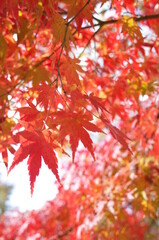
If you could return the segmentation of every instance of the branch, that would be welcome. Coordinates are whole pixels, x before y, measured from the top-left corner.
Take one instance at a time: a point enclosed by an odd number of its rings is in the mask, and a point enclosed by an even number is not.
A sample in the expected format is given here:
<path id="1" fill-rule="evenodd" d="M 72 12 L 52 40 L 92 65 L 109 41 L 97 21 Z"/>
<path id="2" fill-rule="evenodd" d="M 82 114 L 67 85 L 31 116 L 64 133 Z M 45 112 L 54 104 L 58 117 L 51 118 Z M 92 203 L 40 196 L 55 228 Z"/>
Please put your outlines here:
<path id="1" fill-rule="evenodd" d="M 148 15 L 144 16 L 134 17 L 134 19 L 136 22 L 148 20 L 155 19 L 159 18 L 159 14 L 154 14 L 156 15 Z"/>
<path id="2" fill-rule="evenodd" d="M 16 88 L 18 87 L 18 88 L 23 85 L 25 79 L 28 75 L 30 73 L 40 66 L 41 65 L 53 55 L 55 51 L 52 52 L 52 53 L 42 60 L 37 63 L 30 69 L 24 74 L 23 78 L 20 82 L 13 86 L 12 86 L 10 90 L 6 91 L 7 92 L 2 94 L 1 93 L 0 98 L 8 95 Z"/>
<path id="3" fill-rule="evenodd" d="M 73 227 L 70 228 L 63 233 L 59 234 L 58 234 L 57 238 L 61 238 L 73 231 Z"/>
<path id="4" fill-rule="evenodd" d="M 70 227 L 70 228 L 65 231 L 66 232 L 60 233 L 57 235 L 50 238 L 50 240 L 55 240 L 56 238 L 56 240 L 59 239 L 60 239 L 67 235 L 71 232 L 73 231 L 73 227 Z"/>
<path id="5" fill-rule="evenodd" d="M 83 54 L 85 50 L 89 45 L 91 41 L 100 30 L 103 26 L 111 24 L 120 23 L 121 23 L 121 18 L 119 19 L 113 19 L 105 21 L 100 20 L 94 17 L 93 18 L 99 23 L 97 23 L 92 26 L 91 25 L 87 26 L 81 28 L 81 30 L 91 28 L 100 26 L 99 27 L 99 28 L 91 37 L 81 53 L 80 53 L 79 57 Z M 33 66 L 33 68 L 28 70 L 24 76 L 22 81 L 19 83 L 15 85 L 8 91 L 7 92 L 0 95 L 0 98 L 5 96 L 11 93 L 16 87 L 20 87 L 23 83 L 25 79 L 30 72 L 34 70 L 41 65 L 53 55 L 56 50 L 55 49 L 52 53 L 42 60 Z M 64 37 L 63 41 L 61 45 L 57 50 L 60 48 L 61 48 L 60 55 L 58 60 L 57 67 L 58 68 L 65 42 L 68 28 L 69 24 L 82 12 L 85 7 L 89 4 L 90 0 L 88 0 L 88 1 L 79 11 L 71 20 L 66 23 L 66 28 Z M 137 22 L 148 20 L 157 19 L 159 18 L 159 14 L 153 14 L 155 15 L 150 15 L 134 17 L 132 18 Z M 57 83 L 58 79 L 57 77 L 56 82 Z"/>
<path id="6" fill-rule="evenodd" d="M 148 15 L 144 16 L 132 17 L 136 22 L 138 22 L 148 20 L 159 18 L 159 14 L 154 14 L 156 15 Z M 120 18 L 121 19 L 116 19 L 105 21 L 101 21 L 100 19 L 99 25 L 102 26 L 110 24 L 119 23 L 120 23 L 122 19 Z M 131 16 L 129 17 L 131 18 Z"/>
<path id="7" fill-rule="evenodd" d="M 122 21 L 121 17 L 120 19 L 113 19 L 105 21 L 103 21 L 94 17 L 92 18 L 98 22 L 99 23 L 97 23 L 92 26 L 91 25 L 80 28 L 82 29 L 86 29 L 95 27 L 99 26 L 101 27 L 105 25 L 113 24 L 117 23 L 121 23 L 121 19 Z M 152 15 L 148 15 L 144 16 L 132 17 L 136 22 L 138 22 L 148 20 L 157 19 L 159 18 L 159 14 L 156 14 Z M 131 16 L 129 17 L 131 18 Z"/>
<path id="8" fill-rule="evenodd" d="M 101 27 L 96 31 L 95 31 L 93 35 L 91 37 L 82 51 L 79 55 L 78 58 L 80 58 L 86 49 L 89 45 L 92 39 L 96 36 L 99 31 L 100 31 Z"/>
<path id="9" fill-rule="evenodd" d="M 99 26 L 99 29 L 95 32 L 94 33 L 90 38 L 86 45 L 82 51 L 79 55 L 79 59 L 89 45 L 92 39 L 93 39 L 103 26 L 117 23 L 121 23 L 122 18 L 118 19 L 113 19 L 105 21 L 100 20 L 95 17 L 92 18 L 98 22 L 99 23 L 92 25 L 94 26 L 89 25 L 91 26 L 86 26 L 80 29 L 86 29 Z M 144 16 L 132 17 L 136 22 L 138 22 L 142 21 L 155 19 L 159 18 L 159 14 L 154 14 L 156 15 L 148 15 Z M 131 16 L 130 17 L 131 19 Z"/>
<path id="10" fill-rule="evenodd" d="M 68 29 L 70 23 L 82 12 L 85 7 L 89 4 L 90 0 L 88 0 L 88 1 L 79 11 L 71 20 L 66 23 L 66 27 L 63 41 L 61 45 L 58 49 L 56 49 L 57 51 L 60 47 L 61 49 L 58 61 L 56 66 L 58 73 L 58 75 L 55 82 L 56 82 L 56 86 L 58 86 L 58 78 L 60 78 L 61 86 L 64 93 L 66 94 L 65 90 L 64 89 L 60 73 L 59 69 L 59 65 L 61 57 L 65 43 Z M 52 53 L 42 60 L 40 61 L 31 68 L 33 69 L 29 69 L 24 75 L 23 78 L 24 79 L 15 85 L 8 91 L 7 92 L 0 95 L 0 98 L 8 95 L 16 88 L 21 86 L 23 83 L 25 79 L 28 75 L 31 72 L 37 68 L 41 65 L 47 60 L 51 58 L 50 57 L 54 54 L 55 50 Z"/>

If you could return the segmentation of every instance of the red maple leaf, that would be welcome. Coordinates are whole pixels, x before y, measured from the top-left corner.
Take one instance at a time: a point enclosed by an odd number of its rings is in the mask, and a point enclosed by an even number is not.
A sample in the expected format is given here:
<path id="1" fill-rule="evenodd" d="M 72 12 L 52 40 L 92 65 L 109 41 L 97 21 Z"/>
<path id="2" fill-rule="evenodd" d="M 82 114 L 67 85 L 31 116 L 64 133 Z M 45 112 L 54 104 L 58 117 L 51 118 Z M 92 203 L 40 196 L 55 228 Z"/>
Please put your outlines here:
<path id="1" fill-rule="evenodd" d="M 105 125 L 110 131 L 110 132 L 115 139 L 122 145 L 123 145 L 124 148 L 129 150 L 130 153 L 132 153 L 132 152 L 127 143 L 125 139 L 129 139 L 127 136 L 116 127 L 111 124 L 107 119 L 103 118 L 103 116 L 101 116 L 101 119 Z"/>
<path id="2" fill-rule="evenodd" d="M 80 139 L 84 146 L 84 147 L 88 149 L 95 161 L 95 157 L 93 147 L 93 143 L 86 129 L 89 131 L 96 132 L 104 132 L 100 129 L 94 124 L 90 122 L 92 120 L 92 116 L 90 114 L 86 114 L 81 111 L 82 112 L 78 113 L 66 112 L 62 110 L 60 111 L 59 111 L 54 114 L 54 118 L 53 120 L 54 124 L 60 125 L 59 140 L 63 143 L 64 140 L 67 135 L 71 136 L 70 137 L 70 143 L 72 151 L 72 157 L 74 162 L 75 155 L 79 142 Z"/>
<path id="3" fill-rule="evenodd" d="M 43 157 L 43 159 L 45 163 L 48 167 L 53 173 L 58 181 L 60 182 L 60 181 L 57 168 L 57 159 L 53 147 L 50 143 L 46 141 L 44 136 L 42 132 L 34 132 L 25 130 L 25 131 L 19 133 L 16 135 L 19 135 L 22 141 L 22 142 L 19 148 L 15 154 L 13 162 L 10 168 L 8 173 L 18 164 L 28 157 L 29 157 L 27 162 L 30 179 L 31 192 L 31 196 L 33 194 L 34 186 L 35 181 L 37 176 L 39 175 L 39 171 L 41 167 L 41 161 Z"/>

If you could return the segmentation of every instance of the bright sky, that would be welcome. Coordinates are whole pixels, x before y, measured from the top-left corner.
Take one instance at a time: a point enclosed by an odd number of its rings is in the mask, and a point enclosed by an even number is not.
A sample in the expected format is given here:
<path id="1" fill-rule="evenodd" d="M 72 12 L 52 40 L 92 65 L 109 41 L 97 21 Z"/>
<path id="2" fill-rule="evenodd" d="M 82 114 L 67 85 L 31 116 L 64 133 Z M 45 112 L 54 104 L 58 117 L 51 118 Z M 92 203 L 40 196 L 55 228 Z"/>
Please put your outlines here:
<path id="1" fill-rule="evenodd" d="M 40 173 L 36 180 L 34 188 L 34 192 L 32 197 L 31 198 L 30 189 L 30 185 L 28 172 L 27 167 L 27 160 L 25 160 L 25 161 L 16 166 L 10 173 L 7 177 L 7 172 L 2 162 L 0 165 L 0 174 L 3 181 L 14 186 L 14 188 L 11 195 L 9 204 L 13 208 L 19 207 L 17 208 L 21 211 L 23 211 L 35 209 L 39 209 L 45 204 L 47 200 L 51 200 L 56 196 L 57 192 L 57 188 L 54 182 L 55 178 L 51 171 L 50 171 L 44 163 L 42 163 L 42 168 L 40 169 Z"/>

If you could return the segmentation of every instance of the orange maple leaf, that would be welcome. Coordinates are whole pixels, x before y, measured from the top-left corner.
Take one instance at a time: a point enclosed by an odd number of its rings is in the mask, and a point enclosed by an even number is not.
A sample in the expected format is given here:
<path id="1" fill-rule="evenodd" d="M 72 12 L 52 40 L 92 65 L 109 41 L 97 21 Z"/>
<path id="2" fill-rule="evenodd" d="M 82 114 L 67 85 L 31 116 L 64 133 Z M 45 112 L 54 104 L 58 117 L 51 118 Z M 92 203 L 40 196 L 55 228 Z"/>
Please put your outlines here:
<path id="1" fill-rule="evenodd" d="M 85 4 L 89 1 L 83 0 L 74 0 L 70 2 L 73 3 L 70 6 L 68 10 L 68 19 L 72 18 L 72 17 L 76 16 L 75 20 L 77 25 L 78 30 L 80 30 L 82 24 L 84 19 L 88 19 L 87 20 L 93 27 L 92 16 L 89 4 L 87 5 Z M 79 15 L 77 15 L 80 11 L 82 7 L 84 7 L 85 5 L 85 7 L 81 12 Z"/>
<path id="2" fill-rule="evenodd" d="M 71 85 L 75 83 L 76 85 L 80 85 L 79 75 L 78 72 L 84 72 L 84 71 L 80 65 L 79 66 L 80 60 L 76 58 L 72 59 L 73 58 L 67 58 L 66 60 L 62 61 L 61 60 L 60 69 L 61 74 L 65 76 L 67 81 L 67 84 L 70 84 L 71 82 Z"/>
<path id="3" fill-rule="evenodd" d="M 62 17 L 61 15 L 54 11 L 53 12 L 53 19 L 52 24 L 53 32 L 54 42 L 57 44 L 59 44 L 59 42 L 63 42 L 64 38 L 65 40 L 65 45 L 66 51 L 68 54 L 69 46 L 69 41 L 70 39 L 73 43 L 74 41 L 74 39 L 71 33 L 70 27 L 68 26 L 66 26 L 66 22 L 65 21 Z"/>

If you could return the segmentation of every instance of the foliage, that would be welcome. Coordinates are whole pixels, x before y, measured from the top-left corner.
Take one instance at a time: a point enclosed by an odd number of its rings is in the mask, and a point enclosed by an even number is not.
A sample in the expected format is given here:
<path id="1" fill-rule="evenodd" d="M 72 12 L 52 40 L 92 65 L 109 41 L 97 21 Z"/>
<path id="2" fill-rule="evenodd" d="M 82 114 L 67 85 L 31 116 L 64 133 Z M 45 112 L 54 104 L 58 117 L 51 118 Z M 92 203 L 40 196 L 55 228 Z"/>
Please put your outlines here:
<path id="1" fill-rule="evenodd" d="M 0 105 L 1 112 L 0 119 L 0 149 L 4 163 L 9 172 L 18 164 L 27 158 L 28 169 L 30 178 L 31 194 L 33 194 L 35 180 L 39 173 L 42 159 L 55 176 L 59 183 L 59 193 L 54 201 L 48 204 L 45 209 L 38 212 L 32 212 L 25 216 L 19 215 L 12 218 L 6 216 L 1 222 L 0 233 L 6 239 L 25 239 L 30 236 L 36 239 L 114 239 L 151 239 L 155 236 L 150 225 L 151 221 L 157 222 L 159 211 L 158 207 L 159 195 L 159 165 L 158 161 L 159 153 L 159 123 L 158 93 L 159 65 L 159 32 L 158 28 L 159 16 L 159 7 L 158 0 L 144 1 L 116 0 L 112 1 L 86 0 L 16 0 L 12 1 L 1 1 L 0 18 Z M 58 173 L 58 162 L 61 158 L 66 172 L 61 180 Z M 15 155 L 13 161 L 8 170 L 8 151 Z M 72 158 L 69 153 L 69 146 L 72 151 Z M 80 140 L 84 148 L 79 145 Z M 15 150 L 18 145 L 19 149 Z"/>
<path id="2" fill-rule="evenodd" d="M 10 208 L 8 202 L 13 187 L 12 186 L 5 183 L 0 180 L 0 215 L 5 213 Z"/>

